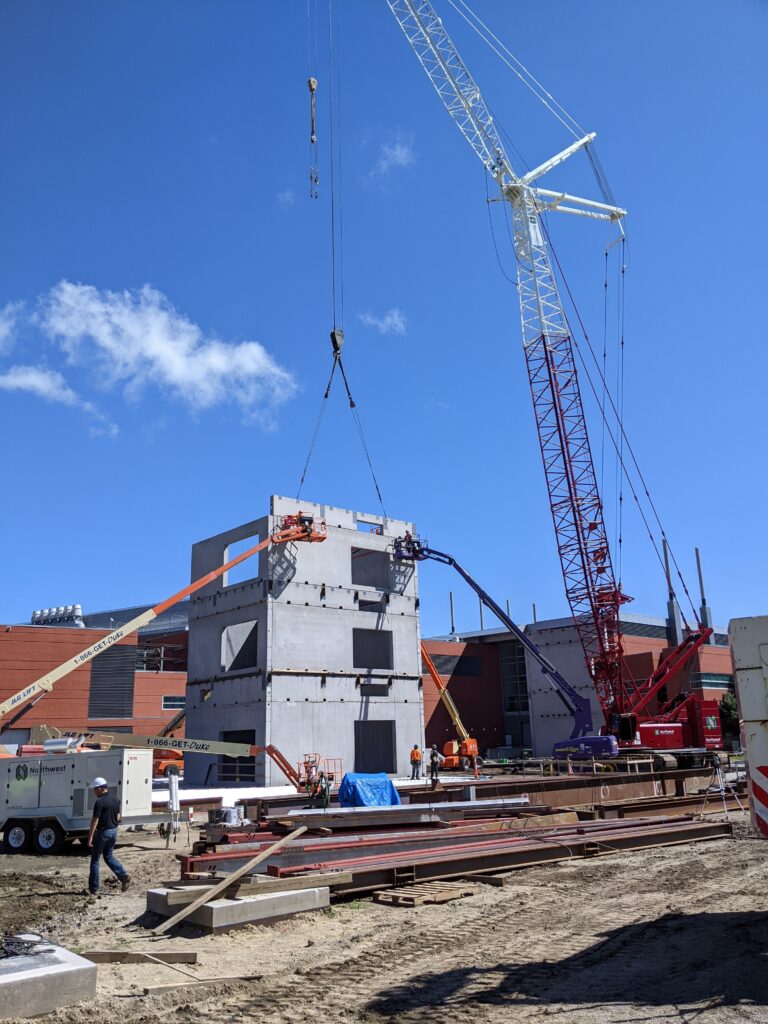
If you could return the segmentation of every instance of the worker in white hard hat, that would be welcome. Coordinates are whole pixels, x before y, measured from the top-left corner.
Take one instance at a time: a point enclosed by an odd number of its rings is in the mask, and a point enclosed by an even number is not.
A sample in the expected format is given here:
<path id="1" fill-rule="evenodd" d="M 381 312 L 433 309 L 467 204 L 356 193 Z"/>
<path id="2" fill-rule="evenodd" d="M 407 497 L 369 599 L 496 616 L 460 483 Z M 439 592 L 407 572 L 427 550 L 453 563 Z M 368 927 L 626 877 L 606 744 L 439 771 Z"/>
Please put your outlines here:
<path id="1" fill-rule="evenodd" d="M 91 895 L 97 895 L 99 888 L 99 863 L 102 855 L 107 865 L 120 881 L 122 892 L 130 886 L 130 877 L 124 867 L 114 856 L 114 848 L 116 843 L 118 827 L 121 819 L 119 801 L 115 796 L 110 794 L 107 781 L 101 777 L 96 777 L 89 786 L 96 794 L 88 836 L 87 844 L 91 851 L 91 857 L 88 888 Z"/>

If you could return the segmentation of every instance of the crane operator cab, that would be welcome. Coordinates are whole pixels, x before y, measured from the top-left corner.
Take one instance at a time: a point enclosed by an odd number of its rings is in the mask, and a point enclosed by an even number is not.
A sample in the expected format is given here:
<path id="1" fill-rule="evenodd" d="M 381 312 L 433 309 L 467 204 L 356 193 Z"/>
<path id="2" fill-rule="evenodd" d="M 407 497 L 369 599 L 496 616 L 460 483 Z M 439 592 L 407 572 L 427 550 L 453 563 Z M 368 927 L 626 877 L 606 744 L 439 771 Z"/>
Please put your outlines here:
<path id="1" fill-rule="evenodd" d="M 393 547 L 394 558 L 401 560 L 421 560 L 426 557 L 423 552 L 423 545 L 420 539 L 417 535 L 413 535 L 410 531 L 406 531 L 404 536 L 396 538 Z"/>

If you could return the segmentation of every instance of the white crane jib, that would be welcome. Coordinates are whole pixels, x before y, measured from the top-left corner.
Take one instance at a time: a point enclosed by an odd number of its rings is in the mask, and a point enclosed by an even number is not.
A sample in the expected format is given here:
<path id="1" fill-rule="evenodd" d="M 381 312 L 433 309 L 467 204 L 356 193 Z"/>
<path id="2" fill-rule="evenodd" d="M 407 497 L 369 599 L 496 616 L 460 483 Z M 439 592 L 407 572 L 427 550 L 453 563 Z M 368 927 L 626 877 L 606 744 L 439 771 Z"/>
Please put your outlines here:
<path id="1" fill-rule="evenodd" d="M 497 132 L 490 112 L 477 85 L 459 55 L 429 0 L 386 0 L 447 110 L 488 171 L 497 182 L 505 197 L 517 205 L 525 205 L 525 200 L 532 201 L 537 211 L 557 210 L 603 220 L 619 222 L 626 214 L 626 209 L 552 190 L 533 187 L 532 183 L 554 168 L 595 139 L 597 133 L 589 133 L 523 176 L 515 172 Z M 578 205 L 564 208 L 563 201 Z"/>

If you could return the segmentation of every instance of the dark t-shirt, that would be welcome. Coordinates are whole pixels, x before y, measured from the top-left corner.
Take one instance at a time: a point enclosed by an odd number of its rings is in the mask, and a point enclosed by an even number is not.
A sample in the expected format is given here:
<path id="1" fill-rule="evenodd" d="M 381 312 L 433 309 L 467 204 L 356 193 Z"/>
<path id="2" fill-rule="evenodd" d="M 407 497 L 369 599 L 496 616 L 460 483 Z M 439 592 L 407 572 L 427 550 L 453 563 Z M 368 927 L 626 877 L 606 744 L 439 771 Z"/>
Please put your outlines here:
<path id="1" fill-rule="evenodd" d="M 97 829 L 113 829 L 117 828 L 120 811 L 120 804 L 117 798 L 110 794 L 105 794 L 104 796 L 98 797 L 94 804 L 92 817 L 98 820 Z"/>

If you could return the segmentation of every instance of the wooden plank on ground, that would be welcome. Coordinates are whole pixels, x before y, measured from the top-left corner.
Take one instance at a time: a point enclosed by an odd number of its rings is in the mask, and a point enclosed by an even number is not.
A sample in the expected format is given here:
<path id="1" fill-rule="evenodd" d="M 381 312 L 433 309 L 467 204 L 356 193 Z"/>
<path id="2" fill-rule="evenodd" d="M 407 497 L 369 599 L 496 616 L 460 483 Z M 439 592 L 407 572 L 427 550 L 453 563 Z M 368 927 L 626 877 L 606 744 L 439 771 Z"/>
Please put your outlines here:
<path id="1" fill-rule="evenodd" d="M 262 975 L 233 975 L 229 976 L 222 976 L 211 978 L 190 980 L 186 982 L 181 981 L 172 983 L 152 986 L 145 986 L 143 989 L 143 995 L 156 995 L 180 989 L 195 988 L 203 986 L 227 982 L 240 981 L 256 981 L 261 980 Z"/>
<path id="2" fill-rule="evenodd" d="M 167 964 L 180 963 L 194 964 L 198 963 L 198 951 L 154 951 L 150 954 L 135 950 L 95 950 L 78 954 L 94 963 L 145 963 L 148 955 L 155 959 Z"/>
<path id="3" fill-rule="evenodd" d="M 154 936 L 160 936 L 203 904 L 215 898 L 235 881 L 251 871 L 260 863 L 268 858 L 280 849 L 307 831 L 306 826 L 301 826 L 276 842 L 251 859 L 211 889 L 207 889 L 191 903 L 185 906 L 176 914 L 151 931 Z"/>
<path id="4" fill-rule="evenodd" d="M 268 893 L 285 892 L 311 888 L 348 884 L 352 882 L 353 876 L 351 872 L 342 872 L 338 871 L 312 874 L 293 878 L 271 878 L 260 881 L 243 879 L 230 884 L 222 892 L 225 897 L 262 895 Z M 205 886 L 193 885 L 186 887 L 181 883 L 177 883 L 177 887 L 168 889 L 166 900 L 168 905 L 184 905 L 196 899 L 205 890 L 210 892 L 216 886 L 212 885 Z"/>
<path id="5" fill-rule="evenodd" d="M 433 881 L 390 890 L 380 891 L 375 894 L 374 898 L 376 902 L 397 906 L 413 907 L 428 904 L 440 904 L 475 894 L 480 890 L 476 884 L 463 882 L 450 882 Z"/>

